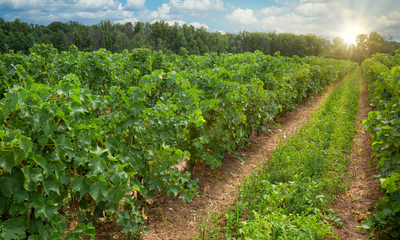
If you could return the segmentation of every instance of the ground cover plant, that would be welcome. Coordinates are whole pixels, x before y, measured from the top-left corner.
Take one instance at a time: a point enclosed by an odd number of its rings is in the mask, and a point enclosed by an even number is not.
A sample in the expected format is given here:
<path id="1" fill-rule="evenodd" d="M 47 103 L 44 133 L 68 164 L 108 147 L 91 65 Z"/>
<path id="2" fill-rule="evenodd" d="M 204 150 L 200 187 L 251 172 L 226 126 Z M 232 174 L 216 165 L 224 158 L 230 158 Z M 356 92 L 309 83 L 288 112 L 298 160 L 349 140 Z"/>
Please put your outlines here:
<path id="1" fill-rule="evenodd" d="M 371 208 L 372 215 L 360 226 L 360 230 L 374 231 L 378 230 L 383 237 L 399 238 L 400 234 L 400 106 L 400 53 L 398 50 L 395 55 L 381 54 L 377 54 L 362 63 L 364 77 L 368 84 L 369 97 L 375 111 L 369 113 L 367 120 L 363 122 L 364 126 L 372 135 L 372 149 L 375 151 L 373 157 L 378 158 L 378 166 L 380 173 L 376 177 L 381 183 L 381 190 L 385 195 L 375 204 Z"/>
<path id="2" fill-rule="evenodd" d="M 235 55 L 229 54 L 197 56 L 189 56 L 184 48 L 181 55 L 166 56 L 159 52 L 152 52 L 147 49 L 138 49 L 120 54 L 113 54 L 103 49 L 95 52 L 81 52 L 71 45 L 69 50 L 60 53 L 50 45 L 35 45 L 30 55 L 14 53 L 0 55 L 1 76 L 0 125 L 1 148 L 0 155 L 0 239 L 54 239 L 65 235 L 66 239 L 79 239 L 85 236 L 93 238 L 96 225 L 100 218 L 115 219 L 118 225 L 123 226 L 128 237 L 135 237 L 147 231 L 143 218 L 143 207 L 158 191 L 165 190 L 168 196 L 179 196 L 185 202 L 190 201 L 197 191 L 196 179 L 192 179 L 189 172 L 181 172 L 174 166 L 186 158 L 190 166 L 203 163 L 215 168 L 220 165 L 224 154 L 234 152 L 237 145 L 247 145 L 249 134 L 255 129 L 265 130 L 263 123 L 273 119 L 277 114 L 295 107 L 297 103 L 309 95 L 319 92 L 351 70 L 357 64 L 344 61 L 312 57 L 292 58 L 265 55 L 260 52 Z M 79 225 L 72 231 L 64 232 L 72 219 L 78 219 Z"/>
<path id="3" fill-rule="evenodd" d="M 236 201 L 225 214 L 226 222 L 223 227 L 217 230 L 212 228 L 216 237 L 227 239 L 323 239 L 327 237 L 336 237 L 330 231 L 330 227 L 334 224 L 340 227 L 342 223 L 330 207 L 337 193 L 347 190 L 347 183 L 342 181 L 343 174 L 346 172 L 349 161 L 347 155 L 351 149 L 351 140 L 355 132 L 354 122 L 357 114 L 358 106 L 358 96 L 360 85 L 360 69 L 358 68 L 336 88 L 329 96 L 325 103 L 317 110 L 312 119 L 301 128 L 298 134 L 275 150 L 264 164 L 260 165 L 258 170 L 249 176 L 243 179 L 243 183 L 237 193 Z"/>

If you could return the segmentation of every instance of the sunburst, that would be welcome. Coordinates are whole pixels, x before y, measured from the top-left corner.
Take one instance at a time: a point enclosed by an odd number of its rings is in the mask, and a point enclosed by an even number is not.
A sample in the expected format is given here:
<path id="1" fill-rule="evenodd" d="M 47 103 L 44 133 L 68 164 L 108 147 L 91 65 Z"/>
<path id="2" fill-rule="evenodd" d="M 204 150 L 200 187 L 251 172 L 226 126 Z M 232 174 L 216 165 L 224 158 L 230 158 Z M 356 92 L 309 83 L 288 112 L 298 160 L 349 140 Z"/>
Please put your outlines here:
<path id="1" fill-rule="evenodd" d="M 356 44 L 356 39 L 357 35 L 361 34 L 365 32 L 359 25 L 348 23 L 350 24 L 346 24 L 344 28 L 340 37 L 348 44 Z"/>

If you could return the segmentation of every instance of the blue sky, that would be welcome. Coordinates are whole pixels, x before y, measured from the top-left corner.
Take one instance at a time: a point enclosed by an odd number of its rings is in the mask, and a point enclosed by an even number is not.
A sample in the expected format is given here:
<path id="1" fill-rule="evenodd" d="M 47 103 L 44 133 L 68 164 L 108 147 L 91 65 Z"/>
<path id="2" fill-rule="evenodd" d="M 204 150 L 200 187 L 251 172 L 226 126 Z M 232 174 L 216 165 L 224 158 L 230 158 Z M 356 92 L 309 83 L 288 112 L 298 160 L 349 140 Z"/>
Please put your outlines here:
<path id="1" fill-rule="evenodd" d="M 236 33 L 244 29 L 251 31 L 262 31 L 291 32 L 297 34 L 313 33 L 324 38 L 342 37 L 346 42 L 354 42 L 354 38 L 357 34 L 375 31 L 385 36 L 392 35 L 396 41 L 400 41 L 400 0 L 265 0 L 261 1 L 227 0 L 96 0 L 0 0 L 0 17 L 10 22 L 18 17 L 21 21 L 46 25 L 54 21 L 66 22 L 72 20 L 88 25 L 96 24 L 105 19 L 121 23 L 143 21 L 153 22 L 159 20 L 163 20 L 173 24 L 174 22 L 191 24 L 196 27 L 204 26 L 209 31 L 215 31 Z"/>

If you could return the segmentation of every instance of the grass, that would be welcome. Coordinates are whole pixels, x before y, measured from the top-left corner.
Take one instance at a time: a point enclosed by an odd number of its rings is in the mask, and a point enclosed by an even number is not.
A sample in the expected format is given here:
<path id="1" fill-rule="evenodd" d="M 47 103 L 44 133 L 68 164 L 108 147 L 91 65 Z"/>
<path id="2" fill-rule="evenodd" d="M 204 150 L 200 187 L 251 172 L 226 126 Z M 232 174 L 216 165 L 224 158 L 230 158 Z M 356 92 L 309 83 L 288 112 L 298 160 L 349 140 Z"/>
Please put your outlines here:
<path id="1" fill-rule="evenodd" d="M 317 109 L 311 120 L 300 129 L 300 133 L 277 148 L 267 161 L 260 165 L 257 171 L 245 178 L 237 194 L 236 201 L 225 214 L 225 220 L 223 226 L 216 227 L 215 223 L 218 219 L 212 219 L 211 226 L 204 224 L 196 238 L 205 239 L 314 239 L 337 238 L 330 230 L 333 224 L 339 226 L 343 223 L 336 216 L 330 207 L 336 195 L 346 190 L 348 183 L 342 180 L 349 163 L 348 155 L 351 150 L 353 137 L 356 129 L 354 124 L 357 114 L 360 83 L 360 69 L 358 68 L 337 87 L 329 96 L 324 104 Z"/>

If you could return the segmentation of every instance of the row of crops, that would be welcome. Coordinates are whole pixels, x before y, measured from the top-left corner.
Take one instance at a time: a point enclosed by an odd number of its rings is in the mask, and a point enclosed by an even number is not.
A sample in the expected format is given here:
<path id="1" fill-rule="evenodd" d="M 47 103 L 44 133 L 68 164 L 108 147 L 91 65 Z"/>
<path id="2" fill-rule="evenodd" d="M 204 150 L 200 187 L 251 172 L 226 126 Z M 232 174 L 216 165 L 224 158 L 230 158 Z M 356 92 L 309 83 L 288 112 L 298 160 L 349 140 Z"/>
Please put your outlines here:
<path id="1" fill-rule="evenodd" d="M 277 114 L 295 107 L 298 102 L 312 94 L 318 93 L 353 69 L 358 64 L 343 61 L 313 57 L 300 58 L 296 57 L 268 56 L 259 52 L 234 55 L 230 54 L 210 54 L 203 56 L 189 56 L 184 48 L 180 55 L 165 56 L 160 52 L 153 53 L 146 49 L 138 49 L 120 54 L 113 54 L 103 49 L 95 52 L 81 52 L 71 45 L 69 51 L 60 53 L 49 45 L 34 45 L 30 55 L 15 53 L 0 55 L 0 136 L 1 140 L 0 163 L 0 239 L 53 239 L 64 235 L 71 219 L 79 218 L 79 223 L 75 230 L 67 233 L 66 239 L 79 238 L 85 235 L 94 237 L 96 221 L 104 217 L 116 219 L 118 225 L 123 226 L 129 237 L 147 231 L 142 215 L 146 200 L 155 197 L 157 192 L 164 190 L 170 197 L 179 195 L 186 203 L 198 192 L 197 179 L 192 179 L 188 171 L 182 173 L 174 166 L 186 158 L 189 165 L 207 164 L 214 169 L 220 165 L 225 153 L 236 153 L 235 148 L 249 143 L 249 137 L 253 130 L 266 130 L 265 123 L 274 119 Z"/>
<path id="2" fill-rule="evenodd" d="M 394 56 L 387 54 L 378 54 L 369 59 L 365 60 L 362 64 L 364 77 L 368 85 L 369 98 L 375 109 L 375 111 L 369 113 L 368 119 L 364 122 L 364 126 L 372 135 L 373 140 L 372 145 L 374 152 L 373 157 L 378 158 L 378 167 L 380 172 L 377 177 L 381 183 L 381 190 L 385 194 L 371 210 L 372 214 L 364 223 L 363 228 L 371 230 L 379 230 L 390 235 L 393 239 L 400 236 L 400 50 Z"/>

